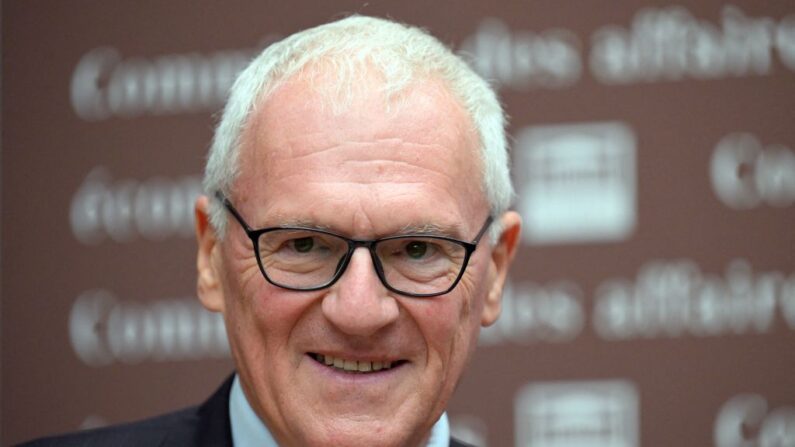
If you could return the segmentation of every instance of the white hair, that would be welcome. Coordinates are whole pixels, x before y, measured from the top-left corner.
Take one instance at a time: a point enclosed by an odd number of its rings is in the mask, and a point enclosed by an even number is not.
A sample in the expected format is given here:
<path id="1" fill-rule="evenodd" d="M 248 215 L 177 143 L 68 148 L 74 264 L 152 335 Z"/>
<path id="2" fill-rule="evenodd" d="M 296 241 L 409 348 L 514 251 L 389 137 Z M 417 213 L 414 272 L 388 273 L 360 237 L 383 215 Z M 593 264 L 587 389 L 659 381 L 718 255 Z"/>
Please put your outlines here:
<path id="1" fill-rule="evenodd" d="M 238 161 L 243 131 L 252 112 L 258 104 L 262 104 L 277 87 L 312 64 L 323 61 L 323 76 L 334 76 L 337 97 L 344 99 L 364 67 L 378 70 L 385 79 L 383 90 L 388 97 L 394 96 L 419 78 L 432 78 L 441 80 L 470 116 L 479 137 L 483 192 L 489 204 L 491 214 L 497 218 L 508 209 L 514 194 L 509 172 L 504 113 L 494 90 L 460 58 L 435 38 L 421 29 L 383 19 L 363 16 L 353 16 L 299 32 L 269 46 L 242 71 L 231 88 L 230 96 L 216 130 L 207 161 L 203 185 L 206 193 L 212 198 L 217 190 L 228 196 L 238 173 Z M 217 200 L 211 199 L 210 221 L 220 238 L 224 236 L 227 221 L 223 207 Z M 501 230 L 496 222 L 491 231 L 492 241 L 498 238 Z"/>

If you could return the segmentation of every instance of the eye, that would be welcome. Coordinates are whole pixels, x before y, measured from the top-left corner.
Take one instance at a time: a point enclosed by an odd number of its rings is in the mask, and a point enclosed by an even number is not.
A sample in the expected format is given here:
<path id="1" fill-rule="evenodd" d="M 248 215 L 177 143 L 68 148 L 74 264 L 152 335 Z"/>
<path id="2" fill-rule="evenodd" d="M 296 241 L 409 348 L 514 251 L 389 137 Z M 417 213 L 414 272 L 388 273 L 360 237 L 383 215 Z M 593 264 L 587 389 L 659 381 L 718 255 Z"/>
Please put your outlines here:
<path id="1" fill-rule="evenodd" d="M 307 253 L 313 249 L 314 245 L 314 238 L 310 237 L 301 237 L 303 238 L 298 238 L 291 241 L 291 245 L 293 246 L 294 250 L 300 253 Z"/>
<path id="2" fill-rule="evenodd" d="M 410 241 L 405 247 L 405 251 L 408 256 L 413 259 L 419 259 L 423 258 L 426 254 L 428 250 L 428 243 L 421 241 Z"/>

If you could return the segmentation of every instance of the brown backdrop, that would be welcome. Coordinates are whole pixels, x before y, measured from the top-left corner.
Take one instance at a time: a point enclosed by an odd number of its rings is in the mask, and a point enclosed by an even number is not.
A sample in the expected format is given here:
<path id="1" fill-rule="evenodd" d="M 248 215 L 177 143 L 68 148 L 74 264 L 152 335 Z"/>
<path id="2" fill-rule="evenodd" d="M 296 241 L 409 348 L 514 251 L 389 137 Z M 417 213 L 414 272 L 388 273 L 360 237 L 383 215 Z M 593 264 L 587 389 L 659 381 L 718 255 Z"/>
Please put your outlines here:
<path id="1" fill-rule="evenodd" d="M 220 319 L 201 310 L 195 300 L 191 206 L 216 113 L 235 73 L 252 54 L 280 36 L 353 12 L 390 17 L 425 27 L 471 57 L 479 71 L 498 84 L 510 117 L 518 208 L 527 225 L 499 324 L 483 332 L 480 348 L 449 409 L 454 432 L 482 446 L 795 446 L 795 2 L 685 0 L 677 4 L 643 1 L 387 2 L 126 2 L 38 0 L 2 2 L 2 444 L 12 444 L 34 436 L 129 420 L 198 402 L 232 369 Z"/>

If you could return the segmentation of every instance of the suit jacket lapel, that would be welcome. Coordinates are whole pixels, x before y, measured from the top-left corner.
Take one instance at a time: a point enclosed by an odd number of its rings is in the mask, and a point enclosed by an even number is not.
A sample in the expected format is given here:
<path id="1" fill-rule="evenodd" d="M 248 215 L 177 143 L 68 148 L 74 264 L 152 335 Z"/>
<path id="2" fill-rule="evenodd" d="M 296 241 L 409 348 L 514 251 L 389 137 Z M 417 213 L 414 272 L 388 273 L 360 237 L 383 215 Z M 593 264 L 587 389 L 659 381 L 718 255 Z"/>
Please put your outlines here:
<path id="1" fill-rule="evenodd" d="M 234 375 L 231 375 L 224 383 L 198 410 L 197 445 L 201 447 L 232 446 L 232 441 L 231 426 L 229 418 L 229 397 Z"/>

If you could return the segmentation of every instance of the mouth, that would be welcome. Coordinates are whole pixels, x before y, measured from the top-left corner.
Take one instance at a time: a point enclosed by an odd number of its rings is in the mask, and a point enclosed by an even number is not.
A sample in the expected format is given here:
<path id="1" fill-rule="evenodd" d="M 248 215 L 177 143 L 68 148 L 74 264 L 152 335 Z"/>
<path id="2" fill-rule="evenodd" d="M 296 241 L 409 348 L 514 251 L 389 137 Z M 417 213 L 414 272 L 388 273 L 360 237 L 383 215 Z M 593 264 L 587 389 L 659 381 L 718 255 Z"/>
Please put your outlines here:
<path id="1" fill-rule="evenodd" d="M 391 361 L 380 361 L 352 360 L 315 353 L 308 353 L 311 358 L 317 362 L 330 368 L 352 374 L 369 374 L 393 369 L 407 362 L 405 360 Z"/>

